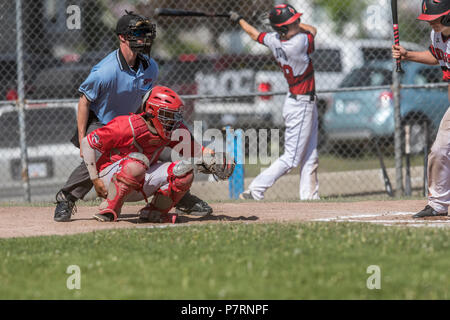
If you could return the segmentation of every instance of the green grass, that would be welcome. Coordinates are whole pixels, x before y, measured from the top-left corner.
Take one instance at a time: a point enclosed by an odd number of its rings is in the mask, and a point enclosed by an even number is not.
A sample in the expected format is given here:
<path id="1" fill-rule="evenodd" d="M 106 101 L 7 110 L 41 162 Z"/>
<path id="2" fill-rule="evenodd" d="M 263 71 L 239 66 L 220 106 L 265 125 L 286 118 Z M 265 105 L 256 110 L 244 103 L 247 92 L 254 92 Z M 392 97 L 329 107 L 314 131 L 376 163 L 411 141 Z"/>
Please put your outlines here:
<path id="1" fill-rule="evenodd" d="M 380 169 L 380 165 L 378 157 L 372 155 L 368 155 L 360 157 L 341 157 L 334 155 L 324 154 L 319 156 L 319 166 L 318 171 L 319 173 L 330 172 L 352 171 L 359 170 Z M 245 164 L 245 177 L 254 177 L 261 172 L 261 167 L 268 167 L 269 165 L 263 165 L 259 164 Z M 411 156 L 411 166 L 423 166 L 423 156 L 421 155 Z M 385 156 L 383 160 L 385 164 L 386 168 L 395 168 L 395 161 L 394 156 Z M 295 168 L 288 173 L 289 174 L 299 175 L 299 168 Z M 246 159 L 246 163 L 249 163 L 249 159 Z"/>
<path id="2" fill-rule="evenodd" d="M 105 231 L 78 235 L 8 239 L 0 240 L 0 299 L 450 299 L 450 293 L 450 262 L 448 258 L 450 229 L 387 227 L 368 224 L 307 223 L 303 224 L 221 224 L 186 227 Z M 65 287 L 69 276 L 66 272 L 68 265 L 78 265 L 81 270 L 81 290 L 70 290 Z M 366 271 L 369 265 L 378 265 L 381 269 L 381 290 L 368 290 L 365 283 L 370 275 Z"/>

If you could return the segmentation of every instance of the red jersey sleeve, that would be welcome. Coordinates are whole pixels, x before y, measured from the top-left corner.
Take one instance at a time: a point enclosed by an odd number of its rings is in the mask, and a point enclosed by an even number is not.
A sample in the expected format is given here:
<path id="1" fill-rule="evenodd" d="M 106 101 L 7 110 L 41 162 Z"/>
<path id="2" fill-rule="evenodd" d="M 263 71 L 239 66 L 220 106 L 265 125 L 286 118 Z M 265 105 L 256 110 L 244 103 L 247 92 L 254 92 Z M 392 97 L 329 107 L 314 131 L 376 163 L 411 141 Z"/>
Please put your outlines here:
<path id="1" fill-rule="evenodd" d="M 195 141 L 193 136 L 190 132 L 186 125 L 182 123 L 177 130 L 183 130 L 184 132 L 183 134 L 179 135 L 179 136 L 183 137 L 178 140 L 174 140 L 170 142 L 168 146 L 171 148 L 175 148 L 175 146 L 183 144 L 187 147 L 184 147 L 180 150 L 190 150 L 190 155 L 188 155 L 182 154 L 182 156 L 188 157 L 201 156 L 194 153 L 199 151 L 203 152 L 204 148 L 202 145 Z"/>
<path id="2" fill-rule="evenodd" d="M 433 56 L 437 59 L 438 59 L 435 49 L 433 45 L 430 45 L 429 50 Z"/>
<path id="3" fill-rule="evenodd" d="M 123 126 L 121 126 L 121 123 L 118 118 L 114 119 L 106 125 L 93 131 L 87 135 L 87 139 L 89 144 L 92 148 L 97 150 L 103 154 L 109 151 L 116 146 L 121 143 L 124 133 Z"/>
<path id="4" fill-rule="evenodd" d="M 314 35 L 309 32 L 307 32 L 308 46 L 308 47 L 307 53 L 309 54 L 313 53 L 315 49 L 314 42 Z"/>
<path id="5" fill-rule="evenodd" d="M 259 43 L 264 45 L 265 44 L 264 41 L 264 37 L 265 37 L 267 33 L 265 32 L 261 32 L 258 36 L 257 40 Z"/>

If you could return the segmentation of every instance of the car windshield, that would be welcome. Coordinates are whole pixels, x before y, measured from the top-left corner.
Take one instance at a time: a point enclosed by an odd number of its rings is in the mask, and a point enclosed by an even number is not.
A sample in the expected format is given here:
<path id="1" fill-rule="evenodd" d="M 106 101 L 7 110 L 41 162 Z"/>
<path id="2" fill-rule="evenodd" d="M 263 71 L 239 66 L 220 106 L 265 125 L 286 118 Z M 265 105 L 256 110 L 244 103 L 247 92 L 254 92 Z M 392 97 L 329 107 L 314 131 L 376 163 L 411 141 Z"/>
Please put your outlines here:
<path id="1" fill-rule="evenodd" d="M 48 144 L 55 144 L 68 143 L 75 132 L 76 122 L 76 114 L 74 108 L 60 107 L 56 108 L 25 109 L 26 129 L 26 140 L 27 146 L 34 146 Z M 20 146 L 20 137 L 18 112 L 14 111 L 10 111 L 0 114 L 0 148 L 15 148 Z"/>
<path id="2" fill-rule="evenodd" d="M 363 67 L 354 70 L 347 75 L 341 83 L 340 87 L 348 87 L 371 86 L 375 86 L 388 85 L 392 83 L 392 71 L 384 69 L 367 67 Z"/>

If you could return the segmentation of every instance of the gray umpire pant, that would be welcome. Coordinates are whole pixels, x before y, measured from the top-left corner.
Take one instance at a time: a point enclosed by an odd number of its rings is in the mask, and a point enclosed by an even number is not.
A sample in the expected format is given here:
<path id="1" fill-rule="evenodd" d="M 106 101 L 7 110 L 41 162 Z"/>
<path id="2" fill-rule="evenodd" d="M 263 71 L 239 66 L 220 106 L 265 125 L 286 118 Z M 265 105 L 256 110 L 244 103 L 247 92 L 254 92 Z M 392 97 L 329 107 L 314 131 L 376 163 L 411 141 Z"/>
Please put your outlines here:
<path id="1" fill-rule="evenodd" d="M 83 160 L 78 167 L 74 169 L 74 170 L 70 175 L 64 186 L 61 190 L 65 193 L 69 193 L 70 194 L 78 199 L 83 199 L 86 194 L 90 191 L 93 186 L 93 184 L 90 178 L 89 173 L 85 164 Z M 103 126 L 102 122 L 92 121 L 88 126 L 86 135 L 87 134 Z M 78 137 L 74 138 L 72 141 Z"/>

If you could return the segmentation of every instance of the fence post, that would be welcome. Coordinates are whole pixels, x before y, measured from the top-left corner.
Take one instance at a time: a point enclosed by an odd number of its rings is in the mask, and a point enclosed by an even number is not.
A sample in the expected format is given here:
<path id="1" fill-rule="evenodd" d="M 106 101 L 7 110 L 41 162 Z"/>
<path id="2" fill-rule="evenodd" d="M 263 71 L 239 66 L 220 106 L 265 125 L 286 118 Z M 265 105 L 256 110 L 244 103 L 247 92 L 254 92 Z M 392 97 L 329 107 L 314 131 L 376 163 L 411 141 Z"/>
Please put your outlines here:
<path id="1" fill-rule="evenodd" d="M 394 67 L 393 74 L 393 85 L 394 107 L 394 118 L 395 130 L 394 134 L 395 156 L 396 185 L 395 191 L 395 195 L 399 196 L 403 195 L 404 191 L 403 183 L 402 162 L 402 129 L 401 125 L 400 94 L 400 81 L 401 73 L 397 72 Z"/>
<path id="2" fill-rule="evenodd" d="M 24 192 L 24 199 L 27 203 L 31 201 L 28 167 L 28 159 L 26 141 L 26 130 L 25 113 L 24 109 L 25 107 L 24 76 L 23 72 L 24 68 L 23 54 L 22 19 L 22 0 L 16 0 L 16 49 L 17 59 L 16 68 L 17 72 L 18 98 L 17 102 L 18 110 L 19 129 L 20 141 L 22 177 Z"/>

